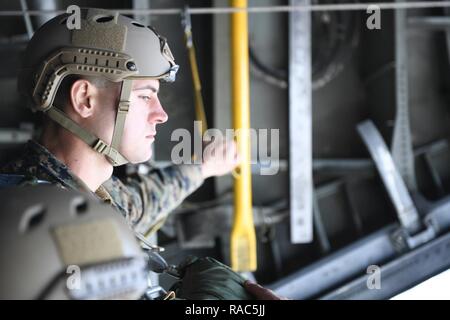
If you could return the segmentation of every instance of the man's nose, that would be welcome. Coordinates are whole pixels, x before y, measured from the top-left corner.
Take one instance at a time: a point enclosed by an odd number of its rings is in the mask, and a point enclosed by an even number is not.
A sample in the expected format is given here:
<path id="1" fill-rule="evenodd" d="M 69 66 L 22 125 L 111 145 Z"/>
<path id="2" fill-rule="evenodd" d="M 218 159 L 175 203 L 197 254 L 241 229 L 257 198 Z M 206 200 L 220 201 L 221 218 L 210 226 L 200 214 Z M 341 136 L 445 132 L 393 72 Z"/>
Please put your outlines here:
<path id="1" fill-rule="evenodd" d="M 150 115 L 150 122 L 159 124 L 164 123 L 168 120 L 168 116 L 161 104 L 159 99 L 158 97 L 155 106 Z"/>

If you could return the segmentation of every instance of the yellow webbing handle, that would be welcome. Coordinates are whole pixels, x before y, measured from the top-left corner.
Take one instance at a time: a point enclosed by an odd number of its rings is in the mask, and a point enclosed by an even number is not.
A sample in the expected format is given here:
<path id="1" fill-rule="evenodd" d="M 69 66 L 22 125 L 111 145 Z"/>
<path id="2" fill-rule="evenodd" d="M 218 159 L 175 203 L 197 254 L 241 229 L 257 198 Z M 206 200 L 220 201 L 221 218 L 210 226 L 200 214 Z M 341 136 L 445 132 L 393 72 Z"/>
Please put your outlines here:
<path id="1" fill-rule="evenodd" d="M 201 121 L 201 125 L 199 134 L 203 137 L 203 135 L 208 128 L 207 123 L 203 100 L 201 90 L 201 83 L 199 75 L 198 66 L 196 56 L 195 48 L 192 37 L 192 29 L 191 25 L 190 16 L 188 12 L 188 8 L 186 7 L 183 13 L 182 19 L 182 23 L 184 31 L 186 46 L 188 53 L 190 65 L 194 91 L 195 113 L 197 121 Z"/>
<path id="2" fill-rule="evenodd" d="M 232 96 L 233 126 L 236 131 L 236 137 L 237 147 L 242 160 L 240 165 L 237 170 L 238 174 L 234 176 L 234 219 L 231 234 L 231 267 L 236 271 L 253 271 L 257 269 L 256 240 L 255 231 L 253 222 L 252 203 L 251 166 L 250 127 L 250 95 L 249 72 L 248 39 L 248 16 L 247 12 L 241 11 L 242 12 L 232 13 L 231 19 Z M 231 7 L 247 7 L 247 0 L 231 0 Z"/>

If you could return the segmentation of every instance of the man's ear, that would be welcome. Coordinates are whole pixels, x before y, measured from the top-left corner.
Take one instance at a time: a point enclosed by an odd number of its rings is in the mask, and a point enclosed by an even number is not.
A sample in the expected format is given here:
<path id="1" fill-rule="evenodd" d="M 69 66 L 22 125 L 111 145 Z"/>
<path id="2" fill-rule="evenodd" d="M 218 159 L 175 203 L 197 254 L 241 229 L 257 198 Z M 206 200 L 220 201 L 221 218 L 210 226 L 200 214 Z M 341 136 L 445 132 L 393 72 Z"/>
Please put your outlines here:
<path id="1" fill-rule="evenodd" d="M 80 79 L 75 81 L 71 87 L 70 94 L 70 98 L 73 111 L 77 114 L 82 118 L 87 118 L 91 116 L 94 112 L 94 107 L 91 103 L 91 99 L 96 89 L 96 87 L 88 81 L 84 79 Z"/>

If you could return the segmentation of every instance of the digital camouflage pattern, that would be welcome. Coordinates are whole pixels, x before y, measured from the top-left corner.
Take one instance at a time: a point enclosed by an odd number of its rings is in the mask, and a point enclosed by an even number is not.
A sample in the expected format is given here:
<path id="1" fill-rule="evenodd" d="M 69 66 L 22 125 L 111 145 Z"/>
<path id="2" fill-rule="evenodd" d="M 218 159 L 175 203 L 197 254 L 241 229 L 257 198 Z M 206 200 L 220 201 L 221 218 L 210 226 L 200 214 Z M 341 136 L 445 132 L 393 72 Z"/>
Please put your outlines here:
<path id="1" fill-rule="evenodd" d="M 121 181 L 114 175 L 96 190 L 95 195 L 103 201 L 111 204 L 120 211 L 135 230 L 143 234 L 150 234 L 159 229 L 171 211 L 177 207 L 180 203 L 203 183 L 200 165 L 175 165 L 162 168 L 153 168 L 147 175 L 135 174 L 127 177 L 127 181 Z M 1 169 L 1 173 L 23 175 L 31 181 L 35 179 L 46 181 L 66 189 L 73 189 L 92 193 L 82 180 L 76 177 L 65 164 L 60 161 L 42 145 L 35 141 L 31 140 L 26 145 L 21 155 Z"/>

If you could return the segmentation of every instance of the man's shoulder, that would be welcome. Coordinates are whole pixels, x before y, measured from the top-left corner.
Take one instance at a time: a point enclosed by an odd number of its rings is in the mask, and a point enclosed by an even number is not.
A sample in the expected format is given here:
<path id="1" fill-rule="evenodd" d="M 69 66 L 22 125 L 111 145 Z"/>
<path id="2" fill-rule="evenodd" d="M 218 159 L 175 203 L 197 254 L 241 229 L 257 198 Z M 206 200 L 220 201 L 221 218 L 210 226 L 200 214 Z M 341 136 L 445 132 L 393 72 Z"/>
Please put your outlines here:
<path id="1" fill-rule="evenodd" d="M 15 174 L 8 174 L 0 173 L 0 188 L 12 187 L 17 186 L 31 186 L 45 184 L 51 184 L 51 182 L 46 180 L 39 179 L 35 177 L 27 175 Z"/>
<path id="2" fill-rule="evenodd" d="M 83 185 L 78 180 L 70 171 L 66 165 L 58 160 L 54 155 L 43 146 L 36 141 L 30 140 L 23 148 L 21 153 L 0 168 L 0 173 L 5 174 L 23 175 L 29 180 L 34 180 L 46 181 L 52 184 L 60 185 L 64 187 L 79 190 L 83 190 Z"/>
<path id="3" fill-rule="evenodd" d="M 109 192 L 114 191 L 120 192 L 125 191 L 125 192 L 129 190 L 128 189 L 126 185 L 116 176 L 112 175 L 109 179 L 102 184 L 102 186 L 106 188 Z"/>
<path id="4" fill-rule="evenodd" d="M 1 165 L 0 166 L 0 187 L 4 188 L 5 187 L 32 185 L 44 183 L 53 183 L 53 180 L 39 168 L 41 159 L 38 155 L 29 151 L 29 147 L 27 143 L 22 149 L 21 152 Z"/>
<path id="5" fill-rule="evenodd" d="M 9 159 L 0 166 L 0 174 L 9 175 L 13 176 L 14 175 L 28 176 L 33 175 L 37 170 L 36 168 L 39 164 L 39 159 L 34 153 L 29 151 L 28 143 L 22 147 L 19 153 L 14 156 L 14 157 Z"/>
<path id="6" fill-rule="evenodd" d="M 30 140 L 22 147 L 19 153 L 14 156 L 14 158 L 10 159 L 5 163 L 1 167 L 0 172 L 5 173 L 25 173 L 25 171 L 32 172 L 35 170 L 34 167 L 38 166 L 41 161 L 45 161 L 50 158 L 50 154 L 43 151 L 44 149 L 41 150 L 38 143 L 32 140 Z"/>
<path id="7" fill-rule="evenodd" d="M 124 208 L 130 207 L 130 203 L 139 200 L 139 194 L 137 194 L 135 189 L 126 184 L 120 179 L 116 176 L 112 175 L 108 180 L 103 183 L 101 187 L 105 189 L 111 197 L 114 202 L 121 206 L 126 207 Z"/>
<path id="8" fill-rule="evenodd" d="M 124 183 L 117 177 L 113 175 L 106 181 L 97 189 L 96 193 L 103 201 L 110 202 L 119 209 L 126 218 L 132 220 L 136 218 L 142 210 L 142 200 L 140 194 L 135 189 L 131 188 Z"/>

